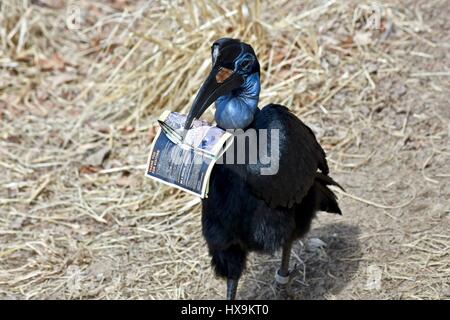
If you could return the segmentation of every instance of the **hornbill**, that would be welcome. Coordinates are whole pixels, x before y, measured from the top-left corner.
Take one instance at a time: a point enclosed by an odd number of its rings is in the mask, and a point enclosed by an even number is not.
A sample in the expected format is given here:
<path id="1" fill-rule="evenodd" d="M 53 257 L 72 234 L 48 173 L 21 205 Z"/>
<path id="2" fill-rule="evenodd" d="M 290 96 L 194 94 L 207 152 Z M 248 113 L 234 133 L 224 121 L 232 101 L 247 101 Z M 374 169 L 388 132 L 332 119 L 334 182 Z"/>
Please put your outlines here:
<path id="1" fill-rule="evenodd" d="M 270 104 L 261 109 L 258 108 L 260 88 L 260 66 L 254 51 L 250 45 L 233 38 L 223 38 L 214 42 L 211 48 L 212 58 L 212 69 L 196 96 L 187 117 L 184 129 L 187 130 L 191 127 L 193 120 L 199 118 L 212 103 L 216 104 L 215 119 L 218 126 L 224 129 L 240 129 L 245 133 L 250 129 L 258 131 L 264 128 L 269 136 L 276 128 L 279 136 L 278 146 L 270 145 L 272 140 L 268 139 L 268 149 L 278 148 L 279 163 L 277 172 L 272 175 L 262 175 L 260 169 L 264 166 L 259 159 L 254 163 L 236 163 L 236 161 L 223 161 L 215 165 L 210 176 L 208 196 L 202 200 L 202 232 L 208 246 L 212 266 L 218 276 L 227 279 L 227 299 L 235 299 L 239 279 L 244 269 L 248 252 L 253 251 L 271 254 L 282 248 L 281 266 L 277 271 L 275 277 L 278 283 L 287 284 L 290 275 L 289 262 L 293 241 L 306 234 L 317 211 L 341 214 L 335 195 L 327 186 L 332 185 L 340 187 L 330 176 L 325 153 L 316 139 L 313 131 L 285 107 L 277 104 Z"/>

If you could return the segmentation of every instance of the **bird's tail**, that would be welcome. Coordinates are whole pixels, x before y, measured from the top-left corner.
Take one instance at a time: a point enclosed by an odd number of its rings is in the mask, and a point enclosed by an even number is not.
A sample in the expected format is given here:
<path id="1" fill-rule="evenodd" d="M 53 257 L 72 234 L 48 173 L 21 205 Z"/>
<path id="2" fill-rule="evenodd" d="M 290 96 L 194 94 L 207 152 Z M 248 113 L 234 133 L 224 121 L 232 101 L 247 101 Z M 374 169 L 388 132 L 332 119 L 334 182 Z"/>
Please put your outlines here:
<path id="1" fill-rule="evenodd" d="M 335 181 L 329 176 L 319 172 L 316 173 L 314 186 L 316 197 L 316 202 L 318 206 L 318 210 L 336 214 L 343 215 L 339 207 L 337 202 L 337 198 L 335 194 L 328 186 L 333 185 L 338 187 L 344 191 L 344 189 Z"/>

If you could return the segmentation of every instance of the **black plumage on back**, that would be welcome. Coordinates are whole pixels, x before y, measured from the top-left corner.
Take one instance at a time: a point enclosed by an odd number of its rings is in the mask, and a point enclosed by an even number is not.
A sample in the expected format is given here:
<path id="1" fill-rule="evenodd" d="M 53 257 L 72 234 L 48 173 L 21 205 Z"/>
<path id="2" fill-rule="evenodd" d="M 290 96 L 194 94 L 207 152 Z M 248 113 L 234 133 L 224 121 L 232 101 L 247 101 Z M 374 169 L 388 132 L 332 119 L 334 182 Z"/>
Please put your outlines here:
<path id="1" fill-rule="evenodd" d="M 324 151 L 318 143 L 313 132 L 299 119 L 294 115 L 285 107 L 280 105 L 270 104 L 264 108 L 256 117 L 250 128 L 258 130 L 267 128 L 269 137 L 267 141 L 271 141 L 270 136 L 273 129 L 278 130 L 280 143 L 279 146 L 279 172 L 275 175 L 259 175 L 261 164 L 248 166 L 248 183 L 252 191 L 266 201 L 269 206 L 273 208 L 278 207 L 286 207 L 290 208 L 296 203 L 300 203 L 314 182 L 315 177 L 315 173 L 319 168 L 324 174 L 328 174 L 328 166 L 326 160 Z M 268 146 L 269 150 L 273 148 Z"/>
<path id="2" fill-rule="evenodd" d="M 259 162 L 255 165 L 249 164 L 218 164 L 214 167 L 211 177 L 208 197 L 203 200 L 202 220 L 203 234 L 208 244 L 212 258 L 212 264 L 219 276 L 239 279 L 245 265 L 245 259 L 248 251 L 272 253 L 293 240 L 302 236 L 309 230 L 313 217 L 318 210 L 341 214 L 335 195 L 327 186 L 332 185 L 339 186 L 328 174 L 328 168 L 324 152 L 310 129 L 284 107 L 277 105 L 268 105 L 259 112 L 248 129 L 279 129 L 281 142 L 279 172 L 275 175 L 261 176 L 258 171 L 262 166 Z"/>

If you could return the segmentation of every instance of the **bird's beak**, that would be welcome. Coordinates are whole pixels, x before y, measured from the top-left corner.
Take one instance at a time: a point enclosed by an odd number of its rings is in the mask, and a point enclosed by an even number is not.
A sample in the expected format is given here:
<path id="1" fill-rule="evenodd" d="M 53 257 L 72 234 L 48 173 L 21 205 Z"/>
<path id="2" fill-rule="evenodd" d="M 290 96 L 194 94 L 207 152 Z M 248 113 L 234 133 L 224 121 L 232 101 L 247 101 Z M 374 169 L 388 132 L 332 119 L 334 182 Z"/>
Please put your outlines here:
<path id="1" fill-rule="evenodd" d="M 192 105 L 187 117 L 184 128 L 185 130 L 189 130 L 194 119 L 198 119 L 215 100 L 219 97 L 226 94 L 239 87 L 244 83 L 244 78 L 240 75 L 227 68 L 219 67 L 214 66 L 207 78 L 201 87 Z"/>

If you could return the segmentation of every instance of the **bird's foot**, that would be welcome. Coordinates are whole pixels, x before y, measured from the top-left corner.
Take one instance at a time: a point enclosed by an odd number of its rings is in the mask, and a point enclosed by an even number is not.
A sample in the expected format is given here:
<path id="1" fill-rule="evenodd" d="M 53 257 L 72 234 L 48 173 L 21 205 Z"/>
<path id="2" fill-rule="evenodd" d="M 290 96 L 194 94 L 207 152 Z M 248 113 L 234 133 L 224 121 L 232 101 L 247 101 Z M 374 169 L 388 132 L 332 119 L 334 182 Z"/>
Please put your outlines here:
<path id="1" fill-rule="evenodd" d="M 281 271 L 282 270 L 278 269 L 275 274 L 275 278 L 276 282 L 280 285 L 290 285 L 295 277 L 295 276 L 299 274 L 298 266 L 299 265 L 295 264 L 294 268 L 288 271 L 288 273 L 286 276 L 280 275 Z"/>
<path id="2" fill-rule="evenodd" d="M 288 274 L 285 276 L 280 275 L 280 270 L 278 269 L 275 274 L 275 279 L 277 283 L 277 287 L 281 297 L 293 298 L 294 294 L 291 287 L 293 281 L 299 273 L 298 265 L 296 263 L 294 267 L 292 270 L 289 270 Z"/>

